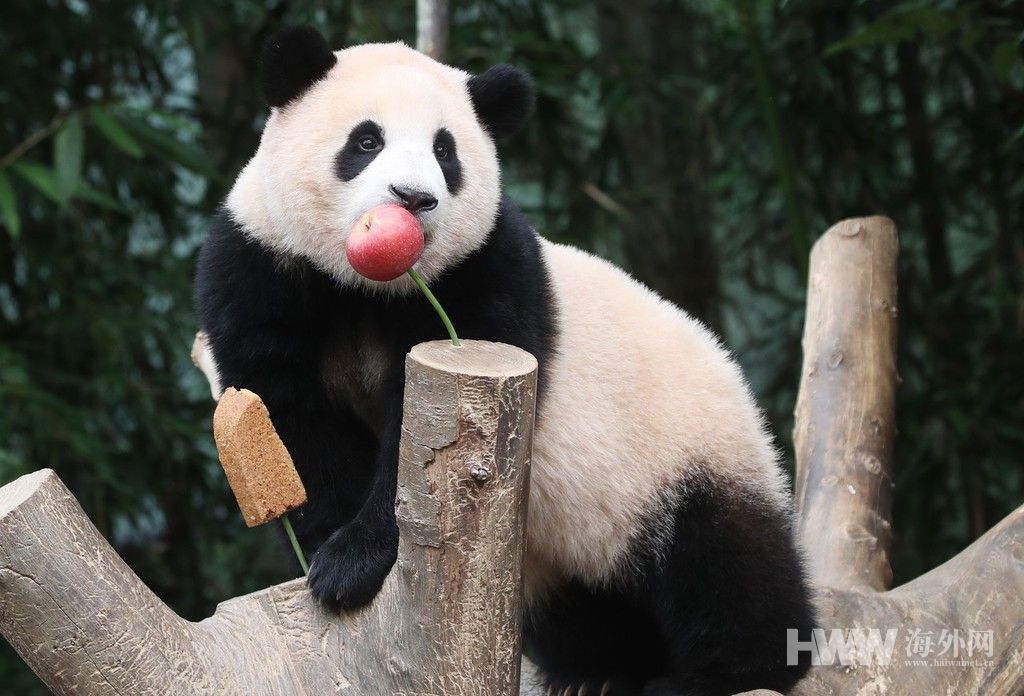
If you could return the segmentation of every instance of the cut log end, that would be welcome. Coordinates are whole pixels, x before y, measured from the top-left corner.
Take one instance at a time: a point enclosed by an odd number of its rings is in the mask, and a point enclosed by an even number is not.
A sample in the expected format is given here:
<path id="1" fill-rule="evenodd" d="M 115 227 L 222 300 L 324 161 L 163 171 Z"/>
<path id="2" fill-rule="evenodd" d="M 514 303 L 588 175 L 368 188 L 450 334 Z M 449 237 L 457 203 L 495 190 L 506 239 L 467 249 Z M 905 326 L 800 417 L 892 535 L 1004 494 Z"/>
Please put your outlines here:
<path id="1" fill-rule="evenodd" d="M 507 344 L 473 340 L 463 340 L 461 346 L 453 346 L 450 341 L 435 341 L 419 344 L 410 351 L 410 358 L 423 365 L 444 372 L 476 377 L 513 377 L 526 375 L 537 369 L 537 361 L 533 355 L 519 348 Z"/>
<path id="2" fill-rule="evenodd" d="M 21 506 L 47 483 L 49 479 L 56 478 L 55 471 L 47 468 L 24 475 L 0 488 L 0 520 Z"/>
<path id="3" fill-rule="evenodd" d="M 521 624 L 521 569 L 526 491 L 534 410 L 536 372 L 520 373 L 532 360 L 513 347 L 469 346 L 453 363 L 435 359 L 436 368 L 410 361 L 403 429 L 399 484 L 407 505 L 437 542 L 425 546 L 406 530 L 400 538 L 399 560 L 374 601 L 361 611 L 332 613 L 317 604 L 302 579 L 221 603 L 215 615 L 198 623 L 185 622 L 159 602 L 107 544 L 54 473 L 46 470 L 25 476 L 0 489 L 0 632 L 55 693 L 106 696 L 110 694 L 323 694 L 339 692 L 370 695 L 395 693 L 512 694 L 519 679 Z M 278 447 L 268 415 L 256 395 L 231 390 L 217 412 L 218 440 L 241 465 L 252 461 L 239 447 L 248 439 Z M 462 365 L 476 366 L 497 377 L 459 372 Z M 473 465 L 492 474 L 482 484 Z"/>

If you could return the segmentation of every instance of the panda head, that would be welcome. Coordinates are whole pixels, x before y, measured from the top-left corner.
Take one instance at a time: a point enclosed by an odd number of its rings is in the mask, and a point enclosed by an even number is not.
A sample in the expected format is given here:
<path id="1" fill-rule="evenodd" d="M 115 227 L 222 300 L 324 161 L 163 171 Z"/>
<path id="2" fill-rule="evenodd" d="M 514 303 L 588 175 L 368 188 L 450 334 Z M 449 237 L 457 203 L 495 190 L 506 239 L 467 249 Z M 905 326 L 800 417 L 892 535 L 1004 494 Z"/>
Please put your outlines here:
<path id="1" fill-rule="evenodd" d="M 301 27 L 283 31 L 269 40 L 262 58 L 262 87 L 271 110 L 258 150 L 239 177 L 228 198 L 228 208 L 246 232 L 284 254 L 303 257 L 344 285 L 401 291 L 413 287 L 405 276 L 389 283 L 366 280 L 354 272 L 345 256 L 345 242 L 351 228 L 367 210 L 383 203 L 398 203 L 417 215 L 425 233 L 425 248 L 417 269 L 430 281 L 480 247 L 493 227 L 500 199 L 500 175 L 494 140 L 514 133 L 532 112 L 534 93 L 530 77 L 511 66 L 501 65 L 475 76 L 442 64 L 402 44 L 369 44 L 332 52 L 316 29 Z"/>

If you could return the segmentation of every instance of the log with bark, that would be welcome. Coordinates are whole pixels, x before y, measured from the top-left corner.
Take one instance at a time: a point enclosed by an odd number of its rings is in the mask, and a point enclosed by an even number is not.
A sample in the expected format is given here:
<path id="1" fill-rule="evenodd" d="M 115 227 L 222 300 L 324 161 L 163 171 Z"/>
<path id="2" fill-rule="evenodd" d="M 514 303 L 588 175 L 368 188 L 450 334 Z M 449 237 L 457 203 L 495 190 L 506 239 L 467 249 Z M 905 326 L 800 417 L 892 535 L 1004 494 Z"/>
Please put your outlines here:
<path id="1" fill-rule="evenodd" d="M 300 579 L 222 603 L 213 617 L 194 624 L 180 619 L 156 598 L 103 540 L 52 471 L 38 471 L 0 489 L 0 630 L 45 682 L 58 694 L 222 693 L 227 694 L 426 693 L 514 695 L 519 690 L 522 539 L 535 389 L 535 360 L 511 347 L 468 341 L 460 351 L 439 342 L 416 347 L 408 359 L 398 507 L 401 528 L 400 557 L 380 596 L 365 611 L 333 616 L 314 604 Z M 891 467 L 894 427 L 897 238 L 894 225 L 886 218 L 864 218 L 838 223 L 817 242 L 811 257 L 804 361 L 795 427 L 797 521 L 819 596 L 819 655 L 835 664 L 818 666 L 793 691 L 797 694 L 1024 694 L 1024 506 L 947 563 L 891 591 Z M 890 658 L 847 663 L 827 652 L 831 629 L 895 631 Z M 543 693 L 532 668 L 523 660 L 522 694 Z M 972 632 L 993 638 L 964 656 Z M 938 655 L 944 635 L 955 641 Z M 216 371 L 206 370 L 216 395 Z"/>
<path id="2" fill-rule="evenodd" d="M 102 538 L 56 475 L 48 469 L 27 475 L 0 489 L 0 630 L 41 679 L 57 694 L 316 694 L 512 694 L 519 688 L 521 623 L 521 573 L 527 485 L 536 390 L 536 360 L 528 353 L 507 345 L 464 340 L 461 349 L 442 341 L 418 345 L 408 356 L 397 507 L 400 530 L 399 560 L 377 599 L 367 609 L 337 616 L 314 603 L 302 578 L 220 604 L 213 616 L 196 624 L 179 618 L 140 581 Z"/>
<path id="3" fill-rule="evenodd" d="M 835 655 L 821 655 L 835 664 L 814 667 L 793 693 L 810 696 L 850 694 L 1024 694 L 1024 507 L 1019 508 L 951 561 L 900 587 L 890 591 L 892 457 L 895 428 L 896 352 L 896 266 L 898 246 L 895 224 L 885 217 L 844 220 L 827 231 L 815 245 L 811 255 L 802 377 L 795 415 L 796 491 L 799 530 L 819 596 L 819 642 L 832 636 L 831 629 L 878 629 L 880 638 L 895 629 L 890 659 L 862 659 L 846 665 Z M 991 655 L 983 637 L 991 630 Z M 981 649 L 959 641 L 982 642 Z"/>

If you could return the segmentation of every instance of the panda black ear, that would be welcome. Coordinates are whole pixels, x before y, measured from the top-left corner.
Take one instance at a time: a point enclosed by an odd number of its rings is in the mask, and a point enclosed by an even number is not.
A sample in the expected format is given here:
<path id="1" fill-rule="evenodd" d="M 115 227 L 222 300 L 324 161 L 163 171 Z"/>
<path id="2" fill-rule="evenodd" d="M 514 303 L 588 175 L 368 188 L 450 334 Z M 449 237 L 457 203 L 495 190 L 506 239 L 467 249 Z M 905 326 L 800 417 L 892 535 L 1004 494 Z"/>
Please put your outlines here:
<path id="1" fill-rule="evenodd" d="M 311 26 L 298 26 L 284 29 L 272 35 L 264 45 L 260 62 L 262 88 L 267 102 L 272 107 L 282 107 L 300 95 L 313 84 L 325 76 L 338 60 L 319 31 Z"/>
<path id="2" fill-rule="evenodd" d="M 511 65 L 503 64 L 492 67 L 481 74 L 471 77 L 468 81 L 468 88 L 476 115 L 494 139 L 507 137 L 521 128 L 532 113 L 535 105 L 535 90 L 533 82 L 529 75 Z"/>

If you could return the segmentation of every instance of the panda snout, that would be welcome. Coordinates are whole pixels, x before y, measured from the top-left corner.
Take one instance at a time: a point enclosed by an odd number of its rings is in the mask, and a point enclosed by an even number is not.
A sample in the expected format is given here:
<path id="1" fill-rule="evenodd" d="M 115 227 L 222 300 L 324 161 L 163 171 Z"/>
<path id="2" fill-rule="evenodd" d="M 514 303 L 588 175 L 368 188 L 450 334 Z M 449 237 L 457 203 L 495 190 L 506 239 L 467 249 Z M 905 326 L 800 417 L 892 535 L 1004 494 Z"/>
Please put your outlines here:
<path id="1" fill-rule="evenodd" d="M 435 209 L 438 204 L 437 198 L 431 194 L 425 191 L 414 189 L 410 187 L 391 185 L 389 188 L 390 192 L 396 197 L 401 205 L 414 214 L 425 212 Z"/>

